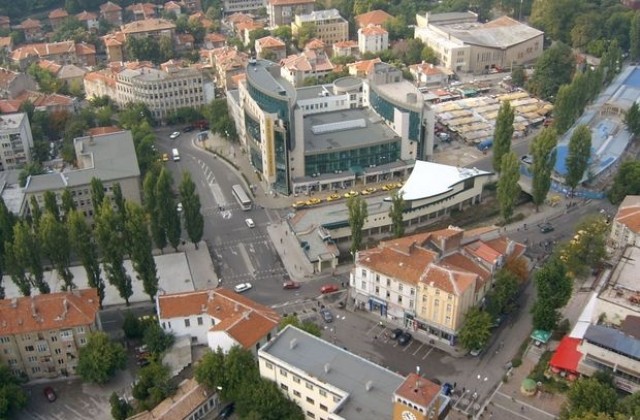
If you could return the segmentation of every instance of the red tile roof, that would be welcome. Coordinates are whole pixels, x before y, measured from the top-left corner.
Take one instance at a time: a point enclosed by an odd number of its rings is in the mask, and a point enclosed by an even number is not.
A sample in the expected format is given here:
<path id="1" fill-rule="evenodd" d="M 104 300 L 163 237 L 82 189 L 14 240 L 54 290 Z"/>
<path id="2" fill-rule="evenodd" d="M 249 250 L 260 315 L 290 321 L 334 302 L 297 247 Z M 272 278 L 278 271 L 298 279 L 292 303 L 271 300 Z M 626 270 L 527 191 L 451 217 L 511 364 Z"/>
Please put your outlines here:
<path id="1" fill-rule="evenodd" d="M 427 379 L 420 376 L 415 373 L 411 373 L 395 392 L 397 396 L 414 403 L 423 407 L 429 407 L 440 393 L 440 386 Z"/>
<path id="2" fill-rule="evenodd" d="M 347 41 L 342 41 L 334 43 L 334 48 L 353 48 L 358 47 L 358 45 L 357 41 L 351 40 L 345 40 Z"/>
<path id="3" fill-rule="evenodd" d="M 276 6 L 289 6 L 303 4 L 315 3 L 315 0 L 269 0 L 269 4 Z"/>
<path id="4" fill-rule="evenodd" d="M 214 43 L 222 42 L 226 41 L 227 37 L 224 35 L 217 33 L 210 33 L 205 36 L 205 40 Z"/>
<path id="5" fill-rule="evenodd" d="M 279 39 L 275 37 L 271 36 L 266 36 L 255 41 L 263 48 L 280 48 L 285 47 L 285 43 Z"/>
<path id="6" fill-rule="evenodd" d="M 409 68 L 415 72 L 418 72 L 428 76 L 429 75 L 434 75 L 443 74 L 445 73 L 436 66 L 430 63 L 422 63 L 420 64 L 414 64 L 409 66 Z"/>
<path id="7" fill-rule="evenodd" d="M 87 134 L 91 136 L 95 136 L 114 133 L 118 132 L 123 131 L 122 128 L 115 126 L 107 126 L 103 127 L 98 127 L 90 128 L 87 132 Z"/>
<path id="8" fill-rule="evenodd" d="M 211 391 L 206 389 L 204 386 L 199 384 L 194 378 L 183 380 L 178 387 L 177 391 L 171 396 L 162 401 L 150 411 L 143 411 L 127 419 L 132 420 L 166 420 L 185 419 L 192 415 L 196 409 L 204 404 L 211 394 Z"/>
<path id="9" fill-rule="evenodd" d="M 153 32 L 155 31 L 172 30 L 176 28 L 176 26 L 173 22 L 163 19 L 143 19 L 145 20 L 136 21 L 126 24 L 121 27 L 122 32 L 126 34 L 135 33 Z"/>
<path id="10" fill-rule="evenodd" d="M 169 1 L 164 4 L 164 9 L 167 10 L 180 10 L 181 8 L 181 6 L 177 3 L 174 1 Z"/>
<path id="11" fill-rule="evenodd" d="M 242 14 L 244 13 L 237 12 L 226 17 L 226 20 L 231 23 L 235 24 L 246 21 L 253 21 L 253 17 L 247 14 Z"/>
<path id="12" fill-rule="evenodd" d="M 91 12 L 89 12 L 85 10 L 85 11 L 82 12 L 76 15 L 76 18 L 80 21 L 96 20 L 97 19 L 97 15 L 95 13 Z"/>
<path id="13" fill-rule="evenodd" d="M 640 233 L 640 196 L 626 196 L 621 204 L 615 217 L 615 221 L 623 225 L 636 234 Z"/>
<path id="14" fill-rule="evenodd" d="M 375 64 L 382 62 L 380 58 L 376 57 L 375 59 L 357 61 L 357 62 L 346 65 L 350 68 L 354 68 L 358 74 L 368 74 L 372 71 Z"/>
<path id="15" fill-rule="evenodd" d="M 48 14 L 48 18 L 51 19 L 58 19 L 68 17 L 69 15 L 66 10 L 62 9 L 63 8 L 59 8 L 52 11 Z"/>
<path id="16" fill-rule="evenodd" d="M 320 49 L 324 49 L 325 47 L 325 43 L 321 40 L 317 38 L 313 38 L 305 44 L 304 48 L 313 50 Z"/>
<path id="17" fill-rule="evenodd" d="M 20 334 L 92 325 L 95 323 L 96 315 L 99 309 L 99 302 L 96 289 L 83 289 L 70 292 L 63 292 L 38 295 L 27 297 L 0 300 L 0 335 Z"/>
<path id="18" fill-rule="evenodd" d="M 377 26 L 373 26 L 371 25 L 360 29 L 359 32 L 360 33 L 365 36 L 383 35 L 388 33 L 384 28 Z"/>
<path id="19" fill-rule="evenodd" d="M 7 114 L 19 112 L 22 101 L 16 100 L 0 100 L 0 113 L 5 114 Z"/>
<path id="20" fill-rule="evenodd" d="M 100 6 L 100 11 L 105 12 L 110 12 L 121 11 L 122 9 L 120 6 L 109 1 L 110 2 L 105 3 Z"/>
<path id="21" fill-rule="evenodd" d="M 393 18 L 393 16 L 382 10 L 374 10 L 369 12 L 355 16 L 355 20 L 360 28 L 364 28 L 370 25 L 381 26 L 389 19 Z"/>
<path id="22" fill-rule="evenodd" d="M 55 75 L 59 72 L 62 67 L 62 66 L 52 61 L 48 60 L 41 60 L 37 63 L 40 68 L 47 70 Z"/>
<path id="23" fill-rule="evenodd" d="M 32 29 L 41 28 L 41 24 L 39 20 L 29 18 L 22 22 L 20 26 L 23 29 Z"/>

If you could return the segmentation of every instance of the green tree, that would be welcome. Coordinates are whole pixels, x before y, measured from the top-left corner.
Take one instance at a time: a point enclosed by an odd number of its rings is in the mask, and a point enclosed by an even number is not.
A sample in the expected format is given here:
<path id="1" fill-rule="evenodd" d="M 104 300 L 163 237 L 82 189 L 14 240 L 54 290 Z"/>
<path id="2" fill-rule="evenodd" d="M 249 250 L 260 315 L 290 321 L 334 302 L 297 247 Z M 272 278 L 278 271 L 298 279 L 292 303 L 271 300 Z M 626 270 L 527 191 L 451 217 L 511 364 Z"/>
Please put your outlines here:
<path id="1" fill-rule="evenodd" d="M 117 216 L 113 209 L 110 198 L 105 198 L 99 211 L 95 223 L 95 230 L 97 241 L 103 254 L 103 266 L 109 283 L 115 287 L 128 306 L 130 297 L 133 293 L 131 279 L 127 274 L 123 266 L 124 260 L 124 249 L 122 235 L 112 227 L 117 224 Z"/>
<path id="2" fill-rule="evenodd" d="M 129 310 L 127 310 L 124 315 L 123 326 L 122 328 L 126 338 L 129 339 L 140 339 L 143 337 L 145 326 L 141 320 L 137 317 Z"/>
<path id="3" fill-rule="evenodd" d="M 524 69 L 522 66 L 514 66 L 511 72 L 511 84 L 517 87 L 522 87 L 524 86 L 526 81 L 526 77 Z"/>
<path id="4" fill-rule="evenodd" d="M 504 101 L 501 105 L 496 119 L 493 142 L 493 165 L 494 171 L 500 173 L 502 166 L 502 159 L 511 149 L 511 144 L 514 130 L 513 126 L 514 118 L 514 110 L 508 101 Z"/>
<path id="5" fill-rule="evenodd" d="M 628 195 L 640 195 L 640 161 L 632 160 L 627 160 L 621 164 L 615 177 L 612 185 L 608 193 L 608 198 L 612 204 L 619 204 Z"/>
<path id="6" fill-rule="evenodd" d="M 150 409 L 156 406 L 163 400 L 175 392 L 175 384 L 170 380 L 171 376 L 169 368 L 154 360 L 150 364 L 139 370 L 138 379 L 132 390 L 132 395 L 138 400 L 140 408 L 145 409 Z"/>
<path id="7" fill-rule="evenodd" d="M 174 336 L 170 333 L 165 332 L 160 326 L 159 324 L 154 322 L 145 329 L 143 336 L 143 341 L 147 346 L 150 352 L 155 355 L 159 359 L 162 354 L 172 346 L 175 340 Z"/>
<path id="8" fill-rule="evenodd" d="M 575 65 L 574 55 L 570 47 L 563 43 L 559 42 L 546 49 L 536 63 L 534 72 L 532 76 L 527 82 L 526 86 L 529 91 L 534 95 L 544 99 L 552 99 L 556 94 L 561 85 L 571 83 Z"/>
<path id="9" fill-rule="evenodd" d="M 185 171 L 183 174 L 181 183 L 179 188 L 183 210 L 186 231 L 190 239 L 194 244 L 197 250 L 198 248 L 198 243 L 203 239 L 204 219 L 201 210 L 201 204 L 199 195 L 196 191 L 196 187 L 191 177 L 190 173 Z"/>
<path id="10" fill-rule="evenodd" d="M 569 141 L 566 163 L 567 172 L 565 176 L 565 182 L 571 189 L 572 195 L 576 188 L 583 178 L 588 166 L 591 154 L 591 132 L 588 126 L 584 125 L 576 127 Z"/>
<path id="11" fill-rule="evenodd" d="M 86 345 L 80 348 L 76 372 L 85 381 L 100 384 L 104 384 L 110 380 L 115 374 L 119 370 L 125 369 L 127 357 L 124 349 L 120 344 L 112 342 L 105 332 L 96 331 L 88 335 Z"/>
<path id="12" fill-rule="evenodd" d="M 549 127 L 543 129 L 541 133 L 537 136 L 531 144 L 531 151 L 533 162 L 531 166 L 532 178 L 532 198 L 538 212 L 539 206 L 544 203 L 551 185 L 551 175 L 556 163 L 556 156 L 557 134 L 554 128 Z"/>
<path id="13" fill-rule="evenodd" d="M 550 259 L 539 269 L 535 273 L 534 277 L 537 293 L 537 298 L 544 301 L 545 304 L 556 309 L 564 307 L 570 299 L 572 290 L 572 283 L 570 278 L 567 273 L 567 269 L 560 259 L 554 256 Z"/>
<path id="14" fill-rule="evenodd" d="M 624 121 L 626 125 L 628 130 L 635 136 L 640 136 L 640 108 L 637 103 L 638 102 L 633 102 L 629 109 L 626 111 Z"/>
<path id="15" fill-rule="evenodd" d="M 577 102 L 577 91 L 572 83 L 560 86 L 554 106 L 554 111 L 553 115 L 554 119 L 553 124 L 554 128 L 560 133 L 565 133 L 575 121 L 580 108 L 579 104 Z"/>
<path id="16" fill-rule="evenodd" d="M 640 13 L 636 11 L 633 15 L 631 22 L 630 34 L 629 37 L 630 43 L 629 56 L 632 61 L 638 61 L 640 58 Z"/>
<path id="17" fill-rule="evenodd" d="M 287 419 L 294 420 L 303 420 L 305 417 L 300 407 L 293 401 L 284 396 L 277 384 L 272 381 L 263 378 L 259 378 L 253 385 L 253 386 L 240 394 L 237 399 L 238 409 L 238 414 L 241 418 L 248 419 L 252 418 L 256 419 L 271 420 Z"/>
<path id="18" fill-rule="evenodd" d="M 497 194 L 501 215 L 504 221 L 508 222 L 511 220 L 517 199 L 520 192 L 520 187 L 518 183 L 520 175 L 518 160 L 514 152 L 508 152 L 502 159 L 501 175 L 498 181 Z"/>
<path id="19" fill-rule="evenodd" d="M 368 210 L 366 201 L 359 196 L 348 198 L 347 205 L 349 216 L 348 222 L 351 230 L 351 235 L 352 241 L 350 249 L 351 254 L 355 257 L 356 252 L 360 249 L 363 236 L 362 230 L 365 222 L 368 216 Z"/>
<path id="20" fill-rule="evenodd" d="M 42 215 L 42 211 L 39 204 L 34 194 L 30 199 L 29 203 L 30 203 L 29 207 L 31 222 L 31 224 L 36 230 Z"/>
<path id="21" fill-rule="evenodd" d="M 158 215 L 158 219 L 166 235 L 168 242 L 176 251 L 180 241 L 181 228 L 180 223 L 180 219 L 172 193 L 172 185 L 173 181 L 169 172 L 164 166 L 161 170 L 157 180 L 155 189 L 156 211 Z"/>
<path id="22" fill-rule="evenodd" d="M 615 415 L 617 403 L 618 400 L 616 390 L 611 386 L 604 384 L 593 378 L 581 378 L 570 387 L 568 392 L 566 405 L 563 410 L 563 415 L 560 417 L 580 417 L 588 413 L 604 413 L 610 415 Z"/>
<path id="23" fill-rule="evenodd" d="M 79 258 L 86 272 L 89 286 L 97 289 L 101 309 L 105 295 L 105 286 L 104 281 L 101 276 L 100 266 L 95 242 L 91 230 L 84 217 L 76 210 L 72 210 L 69 214 L 67 220 L 69 238 L 71 246 L 75 253 Z"/>
<path id="24" fill-rule="evenodd" d="M 64 218 L 66 221 L 68 217 L 70 212 L 76 209 L 76 206 L 69 188 L 65 188 L 65 189 L 62 194 L 61 199 L 62 209 L 64 213 Z"/>
<path id="25" fill-rule="evenodd" d="M 533 305 L 531 311 L 533 328 L 546 331 L 553 331 L 557 326 L 561 316 L 558 310 L 546 304 L 541 300 L 536 300 Z"/>
<path id="26" fill-rule="evenodd" d="M 133 414 L 133 409 L 125 399 L 121 398 L 114 392 L 111 395 L 109 400 L 111 408 L 111 416 L 116 420 L 126 420 L 129 416 Z"/>
<path id="27" fill-rule="evenodd" d="M 389 210 L 389 216 L 391 220 L 392 224 L 392 230 L 394 234 L 394 237 L 399 238 L 404 235 L 404 222 L 403 218 L 405 206 L 405 202 L 402 196 L 398 191 L 392 197 L 392 204 Z"/>
<path id="28" fill-rule="evenodd" d="M 271 35 L 275 37 L 279 38 L 288 46 L 291 41 L 292 37 L 292 34 L 291 27 L 287 25 L 282 25 L 272 30 Z"/>
<path id="29" fill-rule="evenodd" d="M 130 245 L 131 262 L 139 280 L 142 281 L 144 290 L 150 297 L 152 302 L 158 290 L 158 279 L 156 266 L 152 251 L 152 242 L 149 234 L 149 230 L 143 209 L 137 203 L 128 202 L 126 205 L 126 211 L 127 215 L 125 229 Z"/>
<path id="30" fill-rule="evenodd" d="M 21 385 L 21 381 L 16 377 L 12 373 L 8 367 L 4 365 L 0 365 L 0 418 L 12 418 L 12 416 L 17 414 L 20 410 L 26 407 L 29 398 L 20 385 Z"/>
<path id="31" fill-rule="evenodd" d="M 544 31 L 547 36 L 554 40 L 564 42 L 569 42 L 570 31 L 573 26 L 578 11 L 582 10 L 581 0 L 537 0 L 533 2 L 530 19 L 532 25 Z"/>
<path id="32" fill-rule="evenodd" d="M 92 178 L 90 183 L 91 189 L 91 196 L 94 213 L 97 215 L 101 207 L 105 197 L 105 191 L 104 186 L 101 180 L 96 177 Z"/>
<path id="33" fill-rule="evenodd" d="M 493 322 L 490 314 L 481 310 L 476 307 L 472 307 L 465 315 L 463 325 L 460 330 L 458 336 L 459 341 L 462 347 L 468 350 L 480 349 L 485 346 L 489 339 L 491 334 L 490 329 Z"/>
<path id="34" fill-rule="evenodd" d="M 44 170 L 39 162 L 30 162 L 25 165 L 21 170 L 19 174 L 19 183 L 20 187 L 25 187 L 26 183 L 30 176 L 35 175 L 39 175 L 44 173 Z"/>
<path id="35" fill-rule="evenodd" d="M 166 233 L 160 221 L 157 209 L 156 190 L 156 183 L 157 173 L 154 171 L 149 171 L 145 177 L 143 184 L 144 202 L 144 206 L 147 213 L 149 215 L 152 238 L 156 246 L 162 251 L 167 243 Z"/>
<path id="36" fill-rule="evenodd" d="M 321 337 L 321 330 L 314 322 L 308 321 L 300 322 L 300 321 L 297 315 L 290 314 L 282 318 L 279 324 L 279 330 L 284 329 L 287 325 L 291 325 L 317 337 Z"/>
<path id="37" fill-rule="evenodd" d="M 226 394 L 221 398 L 225 399 L 227 391 L 225 387 L 225 355 L 222 349 L 219 347 L 214 351 L 209 351 L 205 353 L 195 367 L 194 374 L 196 381 L 211 390 L 220 389 L 222 394 Z"/>
<path id="38" fill-rule="evenodd" d="M 296 35 L 298 48 L 303 49 L 308 42 L 316 36 L 317 30 L 315 23 L 311 22 L 304 22 L 300 26 Z"/>
<path id="39" fill-rule="evenodd" d="M 40 242 L 36 237 L 35 232 L 26 223 L 19 223 L 14 226 L 13 243 L 13 250 L 12 254 L 20 266 L 24 268 L 29 274 L 28 279 L 32 286 L 37 288 L 41 294 L 50 293 L 50 287 L 44 280 L 44 272 L 42 264 L 41 249 Z"/>
<path id="40" fill-rule="evenodd" d="M 39 226 L 39 237 L 44 253 L 55 268 L 58 276 L 64 283 L 63 290 L 70 291 L 77 287 L 73 282 L 73 275 L 69 269 L 71 257 L 71 251 L 67 229 L 65 224 L 56 219 L 55 215 L 48 210 L 44 215 Z"/>
<path id="41" fill-rule="evenodd" d="M 632 417 L 635 418 L 640 418 L 640 400 L 640 392 L 636 392 L 636 393 L 626 396 L 619 400 L 618 411 L 624 415 L 626 419 Z"/>
<path id="42" fill-rule="evenodd" d="M 511 272 L 504 268 L 496 273 L 494 280 L 493 288 L 488 293 L 488 300 L 487 310 L 494 318 L 504 313 L 509 313 L 513 310 L 513 306 L 519 289 L 519 279 Z"/>
<path id="43" fill-rule="evenodd" d="M 160 56 L 160 61 L 165 62 L 174 58 L 175 57 L 175 53 L 173 45 L 173 39 L 169 36 L 161 36 L 158 42 L 158 49 Z"/>
<path id="44" fill-rule="evenodd" d="M 59 214 L 59 210 L 55 193 L 51 191 L 46 191 L 44 194 L 44 206 L 45 212 L 48 212 L 52 214 L 56 220 L 60 220 Z"/>
<path id="45" fill-rule="evenodd" d="M 608 232 L 608 226 L 605 219 L 600 215 L 594 215 L 580 222 L 576 227 L 576 233 L 571 241 L 563 245 L 560 249 L 560 257 L 568 269 L 576 276 L 583 277 L 589 274 L 591 268 L 596 268 L 603 262 L 606 257 L 606 243 Z"/>

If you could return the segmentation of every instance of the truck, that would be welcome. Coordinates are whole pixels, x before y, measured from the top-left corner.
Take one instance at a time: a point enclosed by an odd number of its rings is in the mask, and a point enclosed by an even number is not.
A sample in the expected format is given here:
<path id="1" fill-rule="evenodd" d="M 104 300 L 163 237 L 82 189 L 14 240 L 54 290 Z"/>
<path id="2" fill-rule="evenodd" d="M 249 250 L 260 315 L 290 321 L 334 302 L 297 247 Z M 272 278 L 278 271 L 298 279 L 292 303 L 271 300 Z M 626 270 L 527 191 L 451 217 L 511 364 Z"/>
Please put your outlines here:
<path id="1" fill-rule="evenodd" d="M 177 148 L 173 148 L 172 151 L 173 162 L 174 161 L 180 161 L 180 157 L 179 152 Z"/>

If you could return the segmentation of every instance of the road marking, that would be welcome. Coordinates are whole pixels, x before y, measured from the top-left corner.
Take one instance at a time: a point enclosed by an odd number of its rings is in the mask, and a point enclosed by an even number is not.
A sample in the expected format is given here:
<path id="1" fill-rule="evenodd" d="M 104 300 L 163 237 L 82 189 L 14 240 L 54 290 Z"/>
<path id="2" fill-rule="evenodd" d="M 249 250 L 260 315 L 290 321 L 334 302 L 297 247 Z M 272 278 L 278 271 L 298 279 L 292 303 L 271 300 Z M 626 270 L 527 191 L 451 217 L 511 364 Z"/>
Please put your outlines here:
<path id="1" fill-rule="evenodd" d="M 367 336 L 370 335 L 371 332 L 375 329 L 380 326 L 379 323 L 377 323 L 373 325 L 366 333 Z M 384 329 L 384 326 L 382 331 L 384 331 L 385 327 Z"/>
<path id="2" fill-rule="evenodd" d="M 435 347 L 431 347 L 422 358 L 422 360 L 425 360 L 433 350 L 434 348 Z"/>
<path id="3" fill-rule="evenodd" d="M 421 350 L 424 345 L 423 343 L 422 343 L 415 352 L 412 353 L 413 357 L 414 356 Z"/>
<path id="4" fill-rule="evenodd" d="M 245 245 L 241 243 L 240 245 L 239 243 L 239 250 L 242 257 L 245 263 L 249 273 L 254 273 L 254 278 L 255 276 L 256 270 L 252 263 L 251 258 L 248 254 L 246 250 Z"/>

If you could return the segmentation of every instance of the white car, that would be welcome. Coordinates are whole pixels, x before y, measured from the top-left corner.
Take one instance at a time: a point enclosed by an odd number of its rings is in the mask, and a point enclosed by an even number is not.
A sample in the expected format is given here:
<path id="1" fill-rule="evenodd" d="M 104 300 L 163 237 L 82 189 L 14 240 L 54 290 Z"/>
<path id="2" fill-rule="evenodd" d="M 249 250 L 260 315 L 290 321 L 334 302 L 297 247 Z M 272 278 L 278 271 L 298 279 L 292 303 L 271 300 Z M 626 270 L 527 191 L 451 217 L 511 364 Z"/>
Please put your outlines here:
<path id="1" fill-rule="evenodd" d="M 176 208 L 177 212 L 181 213 L 183 210 L 183 206 L 181 202 L 178 202 Z"/>
<path id="2" fill-rule="evenodd" d="M 181 135 L 181 132 L 178 131 L 174 132 L 168 137 L 173 140 L 174 139 L 175 139 Z"/>
<path id="3" fill-rule="evenodd" d="M 252 284 L 250 283 L 242 283 L 235 286 L 234 287 L 234 291 L 237 293 L 241 293 L 245 291 L 249 290 L 252 288 Z"/>
<path id="4" fill-rule="evenodd" d="M 248 218 L 244 220 L 246 224 L 249 228 L 253 228 L 255 227 L 255 223 L 254 222 L 251 218 Z"/>

